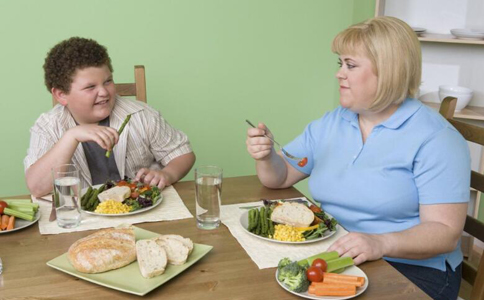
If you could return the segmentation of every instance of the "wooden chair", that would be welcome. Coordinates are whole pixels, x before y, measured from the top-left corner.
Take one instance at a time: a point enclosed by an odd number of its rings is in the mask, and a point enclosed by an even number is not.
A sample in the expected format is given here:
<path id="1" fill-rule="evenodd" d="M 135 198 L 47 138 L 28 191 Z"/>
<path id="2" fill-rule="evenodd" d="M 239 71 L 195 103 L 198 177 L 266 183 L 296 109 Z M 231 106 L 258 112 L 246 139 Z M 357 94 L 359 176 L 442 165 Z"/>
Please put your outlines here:
<path id="1" fill-rule="evenodd" d="M 484 127 L 481 127 L 453 119 L 457 99 L 452 97 L 448 97 L 443 100 L 439 111 L 463 136 L 467 140 L 484 146 Z M 481 258 L 479 262 L 477 268 L 467 260 L 464 260 L 462 267 L 462 278 L 466 281 L 473 287 L 470 296 L 470 300 L 484 300 L 484 259 Z M 484 242 L 484 223 L 468 215 L 466 219 L 464 230 L 465 232 L 483 242 Z M 471 187 L 481 192 L 484 192 L 484 175 L 474 171 L 471 171 Z"/>
<path id="2" fill-rule="evenodd" d="M 134 96 L 138 100 L 147 103 L 146 83 L 145 74 L 145 69 L 143 65 L 138 65 L 134 67 L 134 77 L 135 83 L 115 83 L 116 93 L 121 96 Z M 53 107 L 58 103 L 53 97 Z"/>

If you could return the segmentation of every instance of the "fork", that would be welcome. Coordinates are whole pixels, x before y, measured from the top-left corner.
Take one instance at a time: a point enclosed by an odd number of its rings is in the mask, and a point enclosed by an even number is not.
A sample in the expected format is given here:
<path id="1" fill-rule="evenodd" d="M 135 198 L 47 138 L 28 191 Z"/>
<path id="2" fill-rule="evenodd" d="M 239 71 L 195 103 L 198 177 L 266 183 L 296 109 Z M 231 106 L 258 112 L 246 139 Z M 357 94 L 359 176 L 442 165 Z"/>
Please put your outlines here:
<path id="1" fill-rule="evenodd" d="M 278 145 L 282 153 L 289 158 L 293 160 L 300 161 L 304 160 L 303 159 L 292 155 L 287 152 L 279 143 L 272 138 L 270 137 L 266 134 L 264 134 L 264 136 L 270 139 L 273 143 Z M 251 127 L 256 128 L 258 128 L 248 120 L 246 118 L 246 121 Z"/>

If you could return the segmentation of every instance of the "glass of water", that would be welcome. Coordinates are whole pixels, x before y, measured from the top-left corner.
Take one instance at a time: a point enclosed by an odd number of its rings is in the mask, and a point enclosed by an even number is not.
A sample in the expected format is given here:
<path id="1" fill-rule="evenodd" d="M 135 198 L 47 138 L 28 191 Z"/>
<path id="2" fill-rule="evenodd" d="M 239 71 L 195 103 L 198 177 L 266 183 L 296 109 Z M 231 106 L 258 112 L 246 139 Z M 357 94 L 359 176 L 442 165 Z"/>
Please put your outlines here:
<path id="1" fill-rule="evenodd" d="M 195 169 L 196 204 L 196 209 L 197 227 L 201 229 L 214 229 L 218 227 L 220 223 L 220 210 L 221 202 L 222 180 L 222 170 L 220 167 L 212 166 L 202 166 Z"/>
<path id="2" fill-rule="evenodd" d="M 52 173 L 54 181 L 54 199 L 56 211 L 56 217 L 58 226 L 64 228 L 70 228 L 77 227 L 80 223 L 81 219 L 81 215 L 79 202 L 80 190 L 80 182 L 79 171 L 74 164 L 64 164 L 53 168 Z"/>

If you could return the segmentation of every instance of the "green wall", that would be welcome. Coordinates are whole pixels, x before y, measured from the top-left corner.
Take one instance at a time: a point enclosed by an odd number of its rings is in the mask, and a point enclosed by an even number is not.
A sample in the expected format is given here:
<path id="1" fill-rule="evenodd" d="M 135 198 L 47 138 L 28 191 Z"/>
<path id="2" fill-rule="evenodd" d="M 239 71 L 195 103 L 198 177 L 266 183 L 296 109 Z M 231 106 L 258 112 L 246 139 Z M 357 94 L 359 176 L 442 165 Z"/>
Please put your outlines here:
<path id="1" fill-rule="evenodd" d="M 255 174 L 254 163 L 245 150 L 246 119 L 266 122 L 281 143 L 287 143 L 304 129 L 306 124 L 337 105 L 336 56 L 330 52 L 331 39 L 340 31 L 354 22 L 373 16 L 374 0 L 166 0 L 123 1 L 119 0 L 85 0 L 81 1 L 61 0 L 1 0 L 0 5 L 0 80 L 3 92 L 0 104 L 0 195 L 4 196 L 28 193 L 24 182 L 23 161 L 29 142 L 29 129 L 40 114 L 51 108 L 51 96 L 44 88 L 42 66 L 46 53 L 55 43 L 72 36 L 91 37 L 107 47 L 113 62 L 115 82 L 133 81 L 133 66 L 138 63 L 146 66 L 148 103 L 159 110 L 171 124 L 187 133 L 197 156 L 197 165 L 215 164 L 224 168 L 226 177 Z M 305 182 L 297 186 L 307 193 Z M 185 179 L 192 179 L 192 172 Z"/>

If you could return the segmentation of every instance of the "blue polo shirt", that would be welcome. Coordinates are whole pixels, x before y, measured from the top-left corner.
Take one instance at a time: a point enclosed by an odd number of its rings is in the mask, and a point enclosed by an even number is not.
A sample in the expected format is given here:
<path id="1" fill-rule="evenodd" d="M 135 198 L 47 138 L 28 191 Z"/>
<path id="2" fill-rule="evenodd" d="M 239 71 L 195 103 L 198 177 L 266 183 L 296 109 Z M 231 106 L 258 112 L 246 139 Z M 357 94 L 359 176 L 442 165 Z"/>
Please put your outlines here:
<path id="1" fill-rule="evenodd" d="M 309 189 L 313 198 L 322 203 L 322 207 L 333 216 L 349 231 L 376 234 L 403 231 L 420 223 L 419 212 L 419 205 L 468 202 L 470 194 L 470 157 L 467 143 L 457 130 L 439 114 L 415 99 L 406 99 L 392 116 L 374 128 L 364 144 L 358 122 L 358 115 L 350 110 L 340 107 L 309 124 L 301 135 L 284 147 L 290 153 L 296 156 L 309 158 L 307 165 L 301 169 L 294 160 L 286 159 L 293 167 L 309 175 Z M 461 263 L 462 257 L 459 244 L 454 251 L 428 259 L 418 260 L 384 258 L 393 261 L 445 270 L 447 261 L 453 269 Z"/>

